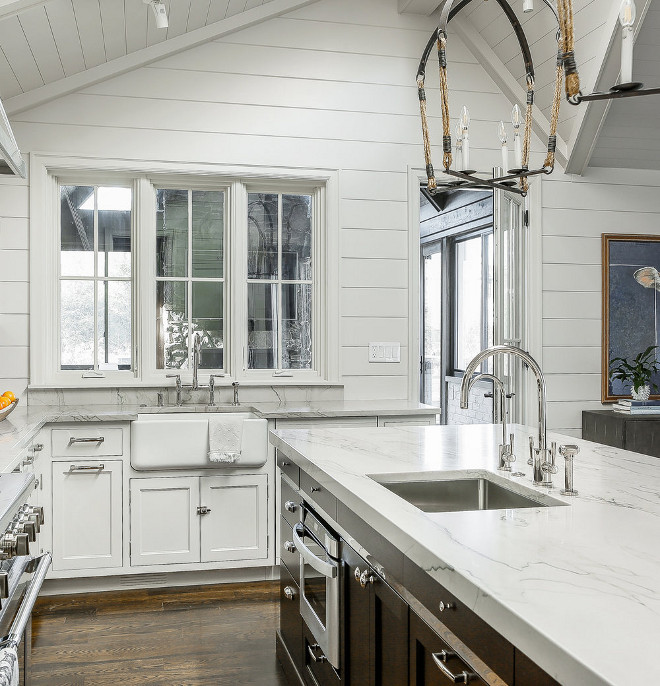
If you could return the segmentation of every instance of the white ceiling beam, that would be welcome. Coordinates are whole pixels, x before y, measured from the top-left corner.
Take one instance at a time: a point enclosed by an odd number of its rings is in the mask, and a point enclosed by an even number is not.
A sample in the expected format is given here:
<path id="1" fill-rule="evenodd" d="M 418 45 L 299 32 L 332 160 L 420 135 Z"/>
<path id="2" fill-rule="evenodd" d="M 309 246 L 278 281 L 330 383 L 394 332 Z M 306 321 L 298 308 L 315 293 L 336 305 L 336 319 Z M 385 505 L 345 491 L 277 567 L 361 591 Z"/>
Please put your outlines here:
<path id="1" fill-rule="evenodd" d="M 4 104 L 7 114 L 11 116 L 98 83 L 150 64 L 157 61 L 270 19 L 314 3 L 319 0 L 272 0 L 265 4 L 195 30 L 170 39 L 73 75 L 7 99 Z"/>
<path id="2" fill-rule="evenodd" d="M 599 134 L 604 125 L 612 100 L 601 100 L 584 103 L 577 106 L 578 111 L 568 145 L 569 156 L 565 172 L 580 175 L 584 173 L 593 154 Z M 620 72 L 620 51 L 616 49 L 620 46 L 620 33 L 619 14 L 620 4 L 615 2 L 609 15 L 602 41 L 596 54 L 596 58 L 600 66 L 594 84 L 581 83 L 581 89 L 584 94 L 600 90 L 607 90 L 617 82 Z M 643 0 L 641 12 L 638 8 L 638 19 L 634 35 L 636 39 L 644 19 L 653 0 Z M 580 55 L 576 55 L 579 69 Z"/>
<path id="3" fill-rule="evenodd" d="M 524 112 L 526 107 L 527 97 L 526 91 L 513 76 L 481 35 L 467 19 L 457 16 L 452 19 L 451 26 L 465 43 L 481 65 L 511 103 L 519 105 Z M 533 113 L 532 130 L 542 141 L 547 140 L 550 128 L 550 122 L 539 109 L 535 108 Z M 564 167 L 567 162 L 567 144 L 557 133 L 556 160 Z"/>
<path id="4" fill-rule="evenodd" d="M 420 14 L 428 16 L 432 14 L 439 6 L 443 4 L 444 0 L 398 0 L 398 9 L 399 13 Z"/>

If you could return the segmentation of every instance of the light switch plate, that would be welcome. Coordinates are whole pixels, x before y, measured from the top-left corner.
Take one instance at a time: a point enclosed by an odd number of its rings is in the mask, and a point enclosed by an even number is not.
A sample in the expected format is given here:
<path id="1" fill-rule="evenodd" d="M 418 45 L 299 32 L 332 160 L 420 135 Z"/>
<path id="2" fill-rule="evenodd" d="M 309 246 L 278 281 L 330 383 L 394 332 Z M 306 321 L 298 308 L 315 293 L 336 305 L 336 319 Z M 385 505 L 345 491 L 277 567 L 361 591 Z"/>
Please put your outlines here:
<path id="1" fill-rule="evenodd" d="M 369 363 L 400 363 L 400 342 L 371 342 L 369 345 Z"/>

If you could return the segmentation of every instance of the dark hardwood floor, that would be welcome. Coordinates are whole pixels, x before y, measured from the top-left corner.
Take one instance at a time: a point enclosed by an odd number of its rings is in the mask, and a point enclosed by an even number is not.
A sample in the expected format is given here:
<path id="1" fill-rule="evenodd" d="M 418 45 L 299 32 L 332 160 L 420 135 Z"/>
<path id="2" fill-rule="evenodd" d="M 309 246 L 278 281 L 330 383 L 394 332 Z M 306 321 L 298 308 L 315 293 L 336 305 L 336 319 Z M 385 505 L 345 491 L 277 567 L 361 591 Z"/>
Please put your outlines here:
<path id="1" fill-rule="evenodd" d="M 272 582 L 253 583 L 44 597 L 40 598 L 33 614 L 33 686 L 130 686 L 134 685 L 193 686 L 219 685 L 286 686 L 287 682 L 275 656 L 275 631 L 278 624 L 279 584 Z"/>

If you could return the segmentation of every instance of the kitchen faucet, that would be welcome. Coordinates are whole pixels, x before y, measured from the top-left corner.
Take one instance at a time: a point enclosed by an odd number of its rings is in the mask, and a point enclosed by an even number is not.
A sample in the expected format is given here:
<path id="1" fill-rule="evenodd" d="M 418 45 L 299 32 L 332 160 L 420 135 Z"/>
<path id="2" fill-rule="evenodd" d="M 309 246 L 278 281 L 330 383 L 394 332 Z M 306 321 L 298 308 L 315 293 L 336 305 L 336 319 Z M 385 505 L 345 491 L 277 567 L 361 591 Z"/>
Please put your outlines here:
<path id="1" fill-rule="evenodd" d="M 469 395 L 470 379 L 484 360 L 502 354 L 512 355 L 521 358 L 536 378 L 538 393 L 538 447 L 533 449 L 533 481 L 535 485 L 552 486 L 552 475 L 557 469 L 554 463 L 554 456 L 547 448 L 546 397 L 547 399 L 545 380 L 541 368 L 534 358 L 527 352 L 515 346 L 509 345 L 497 345 L 486 349 L 477 354 L 467 366 L 461 385 L 460 398 L 460 406 L 463 410 L 469 407 Z"/>
<path id="2" fill-rule="evenodd" d="M 193 371 L 192 390 L 196 390 L 199 388 L 198 377 L 198 373 L 201 355 L 201 338 L 199 333 L 196 333 L 193 339 Z"/>
<path id="3" fill-rule="evenodd" d="M 468 395 L 473 385 L 478 381 L 484 379 L 492 381 L 494 386 L 498 388 L 500 399 L 500 416 L 502 427 L 502 442 L 499 447 L 499 459 L 498 470 L 511 472 L 511 463 L 516 460 L 514 453 L 514 437 L 513 433 L 508 437 L 509 441 L 507 444 L 507 422 L 506 399 L 511 396 L 506 393 L 503 382 L 496 376 L 486 373 L 482 373 L 469 379 L 468 384 Z M 494 391 L 492 395 L 487 393 L 485 397 L 494 397 Z"/>

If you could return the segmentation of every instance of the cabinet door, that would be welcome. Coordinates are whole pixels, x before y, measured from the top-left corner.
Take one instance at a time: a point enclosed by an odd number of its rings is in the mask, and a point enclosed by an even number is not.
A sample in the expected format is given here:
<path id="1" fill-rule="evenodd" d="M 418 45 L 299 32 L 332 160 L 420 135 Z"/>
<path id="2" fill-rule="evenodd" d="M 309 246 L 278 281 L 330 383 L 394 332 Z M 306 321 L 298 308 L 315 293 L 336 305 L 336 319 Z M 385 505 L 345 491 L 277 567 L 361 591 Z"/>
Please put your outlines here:
<path id="1" fill-rule="evenodd" d="M 400 686 L 408 682 L 408 605 L 397 593 L 376 575 L 370 575 L 372 601 L 371 616 L 373 641 L 372 645 L 373 685 L 378 686 Z"/>
<path id="2" fill-rule="evenodd" d="M 469 683 L 486 684 L 461 659 L 452 652 L 447 644 L 424 622 L 411 610 L 410 617 L 409 635 L 410 639 L 409 665 L 410 675 L 409 686 L 444 686 L 454 683 L 463 683 L 463 681 L 457 681 L 448 675 L 458 677 L 465 672 L 469 675 Z"/>
<path id="3" fill-rule="evenodd" d="M 344 561 L 344 591 L 345 606 L 344 614 L 345 673 L 347 686 L 368 686 L 371 682 L 371 633 L 370 620 L 371 596 L 368 586 L 362 587 L 359 580 L 360 574 L 369 567 L 366 561 L 344 542 L 342 552 L 342 557 Z"/>
<path id="4" fill-rule="evenodd" d="M 201 546 L 203 562 L 265 559 L 268 555 L 267 542 L 267 474 L 202 477 L 200 490 L 201 494 L 200 505 L 210 509 L 209 513 L 201 515 Z"/>
<path id="5" fill-rule="evenodd" d="M 163 477 L 161 478 L 135 478 L 130 480 L 131 542 L 131 566 L 145 565 L 200 562 L 199 516 L 196 511 L 199 504 L 199 477 Z"/>
<path id="6" fill-rule="evenodd" d="M 53 567 L 54 571 L 122 567 L 122 461 L 97 461 L 56 462 L 52 464 L 53 516 Z"/>
<path id="7" fill-rule="evenodd" d="M 371 571 L 366 561 L 347 545 L 343 548 L 343 559 L 345 563 L 345 642 L 346 650 L 345 663 L 349 686 L 401 686 L 407 684 L 408 674 L 408 606 L 392 588 Z"/>

